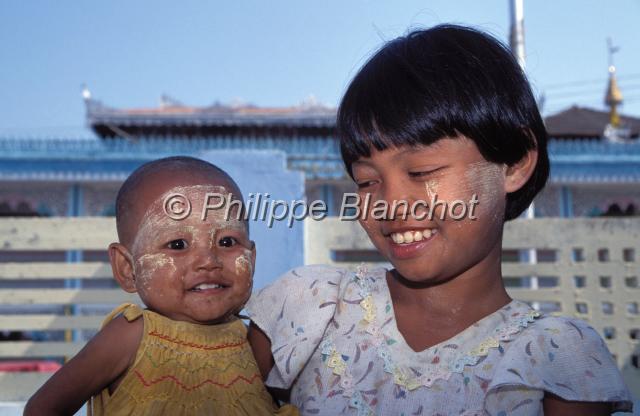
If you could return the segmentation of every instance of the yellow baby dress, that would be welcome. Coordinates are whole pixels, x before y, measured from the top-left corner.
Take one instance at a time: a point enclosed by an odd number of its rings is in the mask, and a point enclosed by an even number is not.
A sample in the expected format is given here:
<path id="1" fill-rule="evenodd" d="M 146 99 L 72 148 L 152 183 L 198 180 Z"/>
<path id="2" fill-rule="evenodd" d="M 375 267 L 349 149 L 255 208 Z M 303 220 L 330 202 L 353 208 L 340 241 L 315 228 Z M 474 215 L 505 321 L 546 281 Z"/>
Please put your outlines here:
<path id="1" fill-rule="evenodd" d="M 289 404 L 278 409 L 264 386 L 254 357 L 246 337 L 247 331 L 243 322 L 238 319 L 220 325 L 201 325 L 173 320 L 133 304 L 122 304 L 107 317 L 103 326 L 120 313 L 130 322 L 142 316 L 144 321 L 144 332 L 133 363 L 112 395 L 107 388 L 91 399 L 90 409 L 93 416 L 112 415 L 282 415 L 298 415 L 297 410 Z"/>

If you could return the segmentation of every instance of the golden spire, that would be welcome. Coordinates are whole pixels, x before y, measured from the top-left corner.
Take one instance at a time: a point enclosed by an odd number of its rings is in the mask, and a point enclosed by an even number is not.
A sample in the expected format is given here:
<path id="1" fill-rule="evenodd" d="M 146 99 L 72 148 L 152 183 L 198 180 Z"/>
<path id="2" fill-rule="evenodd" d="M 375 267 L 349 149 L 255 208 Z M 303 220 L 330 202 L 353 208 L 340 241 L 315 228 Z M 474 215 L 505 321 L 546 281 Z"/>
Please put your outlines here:
<path id="1" fill-rule="evenodd" d="M 618 46 L 613 48 L 611 38 L 607 39 L 609 56 L 609 80 L 607 90 L 605 97 L 605 104 L 610 107 L 609 116 L 609 122 L 612 127 L 620 127 L 620 117 L 617 111 L 617 107 L 623 102 L 623 96 L 617 84 L 615 75 L 616 69 L 613 63 L 613 54 L 619 50 Z"/>

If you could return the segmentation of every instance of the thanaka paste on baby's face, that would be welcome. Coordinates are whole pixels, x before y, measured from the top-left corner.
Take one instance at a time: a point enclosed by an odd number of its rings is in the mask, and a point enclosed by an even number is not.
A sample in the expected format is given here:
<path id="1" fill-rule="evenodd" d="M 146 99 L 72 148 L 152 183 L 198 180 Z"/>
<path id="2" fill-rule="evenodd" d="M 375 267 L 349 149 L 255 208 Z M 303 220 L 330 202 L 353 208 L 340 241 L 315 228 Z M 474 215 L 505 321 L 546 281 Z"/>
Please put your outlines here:
<path id="1" fill-rule="evenodd" d="M 195 279 L 187 277 L 194 274 L 194 262 L 204 262 L 198 256 L 211 256 L 211 261 L 219 265 L 223 278 L 234 281 L 234 297 L 225 300 L 225 308 L 220 312 L 227 313 L 229 308 L 239 309 L 249 296 L 252 285 L 252 244 L 248 238 L 246 224 L 236 219 L 234 209 L 226 220 L 226 207 L 208 210 L 202 220 L 202 208 L 206 205 L 205 198 L 210 205 L 216 202 L 206 195 L 217 194 L 229 195 L 227 190 L 224 186 L 206 185 L 175 186 L 166 191 L 151 204 L 143 216 L 131 249 L 136 287 L 143 298 L 169 296 L 172 290 L 180 291 L 180 285 L 191 285 Z M 174 220 L 165 212 L 164 203 L 167 196 L 178 193 L 184 195 L 190 200 L 192 209 L 190 215 L 182 220 Z M 232 238 L 237 241 L 237 249 L 221 249 L 215 246 L 221 238 Z M 170 249 L 170 244 L 177 243 L 181 246 L 187 244 L 189 252 Z M 167 279 L 182 281 L 177 287 Z"/>
<path id="2" fill-rule="evenodd" d="M 157 228 L 159 225 L 172 230 L 184 228 L 186 224 L 193 223 L 195 219 L 199 218 L 203 205 L 207 193 L 212 194 L 222 194 L 226 195 L 228 192 L 225 187 L 221 186 L 207 185 L 193 185 L 189 186 L 177 186 L 167 190 L 149 204 L 140 220 L 138 229 L 132 247 L 133 251 L 149 238 L 148 227 Z M 187 218 L 180 220 L 175 220 L 171 218 L 165 210 L 164 202 L 167 197 L 180 194 L 186 197 L 191 204 L 191 211 Z M 215 221 L 219 221 L 224 219 L 224 209 L 219 209 L 215 210 L 208 210 L 205 220 L 210 222 Z"/>

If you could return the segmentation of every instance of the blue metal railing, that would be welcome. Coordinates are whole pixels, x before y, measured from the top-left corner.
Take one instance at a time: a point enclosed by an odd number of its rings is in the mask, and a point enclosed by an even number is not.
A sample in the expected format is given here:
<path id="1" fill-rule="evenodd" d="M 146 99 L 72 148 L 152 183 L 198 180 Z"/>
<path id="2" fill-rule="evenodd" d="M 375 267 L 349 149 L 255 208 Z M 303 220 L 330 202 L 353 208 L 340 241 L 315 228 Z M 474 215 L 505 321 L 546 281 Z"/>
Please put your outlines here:
<path id="1" fill-rule="evenodd" d="M 27 174 L 37 167 L 39 171 L 66 171 L 60 164 L 69 166 L 69 172 L 95 172 L 99 174 L 113 173 L 124 177 L 138 165 L 146 161 L 177 154 L 194 155 L 207 150 L 279 150 L 286 153 L 290 169 L 305 171 L 308 179 L 337 179 L 345 177 L 337 140 L 333 138 L 321 137 L 288 138 L 284 137 L 230 137 L 194 138 L 174 137 L 155 138 L 151 137 L 132 140 L 121 138 L 104 139 L 92 138 L 80 139 L 44 138 L 38 139 L 0 138 L 0 164 L 0 170 Z M 640 142 L 624 143 L 615 143 L 590 139 L 580 140 L 551 140 L 548 147 L 552 166 L 552 180 L 569 181 L 599 181 L 606 180 L 628 182 L 640 181 Z"/>
<path id="2" fill-rule="evenodd" d="M 30 139 L 0 138 L 0 156 L 12 158 L 27 157 L 31 158 L 39 156 L 50 158 L 63 157 L 63 158 L 90 157 L 100 158 L 108 156 L 122 158 L 181 153 L 191 154 L 206 150 L 247 149 L 275 149 L 284 151 L 288 154 L 315 154 L 320 155 L 339 154 L 338 142 L 334 138 L 318 137 L 289 138 L 279 137 L 256 138 L 248 137 L 177 138 L 143 138 L 136 140 L 131 140 L 119 138 L 106 139 L 89 138 L 85 139 Z"/>
<path id="3" fill-rule="evenodd" d="M 28 155 L 30 158 L 41 153 L 49 157 L 62 156 L 98 156 L 106 154 L 126 157 L 132 154 L 151 154 L 185 152 L 189 153 L 212 149 L 278 149 L 290 154 L 330 154 L 339 155 L 339 146 L 336 138 L 318 137 L 301 137 L 297 138 L 281 137 L 228 137 L 207 138 L 163 137 L 158 138 L 148 137 L 135 140 L 120 138 L 103 139 L 93 138 L 78 139 L 62 138 L 0 138 L 0 151 L 2 156 L 7 157 Z M 582 140 L 550 140 L 548 147 L 551 157 L 587 155 L 600 156 L 640 156 L 640 141 L 628 143 L 614 143 L 601 140 L 586 139 Z"/>

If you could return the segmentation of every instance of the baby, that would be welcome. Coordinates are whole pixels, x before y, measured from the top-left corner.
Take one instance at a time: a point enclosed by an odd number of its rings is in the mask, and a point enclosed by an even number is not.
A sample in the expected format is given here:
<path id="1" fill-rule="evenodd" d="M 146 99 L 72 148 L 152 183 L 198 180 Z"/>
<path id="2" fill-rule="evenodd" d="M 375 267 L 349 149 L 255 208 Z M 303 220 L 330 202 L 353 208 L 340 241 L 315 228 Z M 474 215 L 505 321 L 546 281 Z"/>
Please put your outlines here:
<path id="1" fill-rule="evenodd" d="M 137 293 L 147 308 L 143 309 L 133 304 L 122 304 L 108 316 L 99 333 L 30 399 L 25 410 L 25 415 L 73 414 L 89 399 L 91 414 L 180 415 L 210 414 L 237 415 L 298 414 L 289 404 L 278 410 L 262 383 L 257 365 L 246 339 L 247 329 L 236 315 L 250 297 L 256 252 L 254 243 L 249 239 L 247 223 L 238 219 L 237 209 L 226 215 L 225 204 L 242 197 L 237 185 L 229 175 L 210 163 L 189 157 L 172 157 L 147 163 L 135 171 L 123 184 L 117 196 L 116 214 L 119 243 L 111 243 L 109 251 L 114 277 L 126 292 Z"/>

